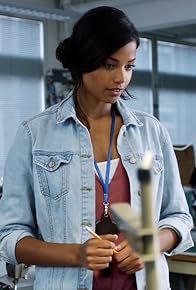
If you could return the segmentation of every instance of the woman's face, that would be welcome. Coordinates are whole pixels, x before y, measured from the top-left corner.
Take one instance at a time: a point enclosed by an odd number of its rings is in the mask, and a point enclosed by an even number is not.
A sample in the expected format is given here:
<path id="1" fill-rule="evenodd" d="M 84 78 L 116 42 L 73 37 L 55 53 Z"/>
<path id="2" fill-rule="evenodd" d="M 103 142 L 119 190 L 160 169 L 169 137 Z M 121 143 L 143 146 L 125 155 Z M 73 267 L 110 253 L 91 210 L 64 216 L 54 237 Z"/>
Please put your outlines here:
<path id="1" fill-rule="evenodd" d="M 108 58 L 102 66 L 97 69 L 93 71 L 88 73 L 84 73 L 82 77 L 82 84 L 81 91 L 79 88 L 79 93 L 82 98 L 85 98 L 86 102 L 88 101 L 93 102 L 99 102 L 108 103 L 112 104 L 116 102 L 119 97 L 122 93 L 127 87 L 131 79 L 132 75 L 132 71 L 136 57 L 136 42 L 132 41 L 127 44 L 118 50 Z"/>

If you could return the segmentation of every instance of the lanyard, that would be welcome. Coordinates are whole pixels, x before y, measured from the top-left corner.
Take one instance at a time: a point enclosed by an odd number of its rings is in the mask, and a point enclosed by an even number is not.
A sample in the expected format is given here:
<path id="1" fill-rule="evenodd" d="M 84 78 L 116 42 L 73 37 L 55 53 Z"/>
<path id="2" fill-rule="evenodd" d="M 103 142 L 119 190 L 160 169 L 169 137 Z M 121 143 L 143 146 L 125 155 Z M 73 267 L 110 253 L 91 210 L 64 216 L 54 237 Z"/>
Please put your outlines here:
<path id="1" fill-rule="evenodd" d="M 96 161 L 95 159 L 94 161 L 94 165 L 101 182 L 103 190 L 103 197 L 104 213 L 106 217 L 108 215 L 109 197 L 109 193 L 108 191 L 109 183 L 110 167 L 111 159 L 112 141 L 114 133 L 115 125 L 115 112 L 116 111 L 112 110 L 112 119 L 110 133 L 110 141 L 108 151 L 106 168 L 105 181 L 104 180 L 100 170 Z"/>

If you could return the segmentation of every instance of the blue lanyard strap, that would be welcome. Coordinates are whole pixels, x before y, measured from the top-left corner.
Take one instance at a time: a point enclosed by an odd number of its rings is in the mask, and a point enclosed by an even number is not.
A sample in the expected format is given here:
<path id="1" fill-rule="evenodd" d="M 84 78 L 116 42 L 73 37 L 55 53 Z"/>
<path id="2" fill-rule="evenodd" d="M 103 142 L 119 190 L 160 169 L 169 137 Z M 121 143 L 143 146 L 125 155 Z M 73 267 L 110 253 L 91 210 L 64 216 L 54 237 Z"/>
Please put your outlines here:
<path id="1" fill-rule="evenodd" d="M 111 160 L 112 142 L 114 133 L 115 125 L 115 112 L 116 111 L 112 110 L 112 119 L 110 133 L 110 141 L 108 150 L 107 161 L 106 167 L 105 182 L 104 180 L 100 170 L 96 161 L 95 159 L 94 161 L 94 165 L 101 182 L 103 190 L 103 197 L 104 205 L 108 205 L 109 203 L 109 196 L 108 189 L 109 185 L 110 167 Z M 107 215 L 107 212 L 106 213 Z"/>

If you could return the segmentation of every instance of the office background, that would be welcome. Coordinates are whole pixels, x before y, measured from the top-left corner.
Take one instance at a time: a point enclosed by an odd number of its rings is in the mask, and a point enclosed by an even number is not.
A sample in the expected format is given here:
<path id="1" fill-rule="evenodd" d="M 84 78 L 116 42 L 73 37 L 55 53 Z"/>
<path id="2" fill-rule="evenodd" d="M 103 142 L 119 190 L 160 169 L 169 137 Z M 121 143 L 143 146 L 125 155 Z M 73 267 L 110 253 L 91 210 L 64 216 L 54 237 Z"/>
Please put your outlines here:
<path id="1" fill-rule="evenodd" d="M 19 124 L 25 119 L 34 115 L 56 102 L 60 101 L 71 88 L 72 84 L 69 73 L 55 60 L 55 50 L 59 42 L 70 34 L 73 24 L 83 12 L 91 8 L 101 5 L 115 6 L 125 11 L 136 26 L 140 33 L 141 43 L 137 55 L 136 67 L 129 89 L 133 96 L 133 108 L 146 111 L 155 115 L 168 129 L 175 147 L 188 148 L 193 145 L 192 164 L 195 168 L 196 132 L 195 126 L 196 118 L 196 14 L 196 0 L 115 0 L 111 1 L 75 0 L 4 0 L 0 1 L 0 141 L 0 187 L 3 182 L 3 173 L 6 157 L 15 135 Z"/>

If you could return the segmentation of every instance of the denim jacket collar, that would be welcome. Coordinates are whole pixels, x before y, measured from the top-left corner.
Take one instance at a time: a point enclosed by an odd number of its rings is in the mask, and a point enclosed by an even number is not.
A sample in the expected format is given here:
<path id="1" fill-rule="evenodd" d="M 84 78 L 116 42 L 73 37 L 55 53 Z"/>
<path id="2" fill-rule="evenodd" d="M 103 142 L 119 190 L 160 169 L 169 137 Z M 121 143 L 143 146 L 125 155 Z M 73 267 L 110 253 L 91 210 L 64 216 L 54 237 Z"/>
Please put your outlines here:
<path id="1" fill-rule="evenodd" d="M 73 91 L 71 91 L 59 105 L 57 112 L 57 124 L 60 123 L 65 122 L 67 119 L 72 118 L 75 120 L 76 120 L 76 115 L 73 96 Z M 139 126 L 143 126 L 143 124 L 137 117 L 134 113 L 127 109 L 126 102 L 130 102 L 130 100 L 123 100 L 121 97 L 117 102 L 117 107 L 123 119 L 123 121 L 126 127 L 131 126 L 129 125 Z M 66 101 L 66 105 L 65 107 L 65 103 Z"/>
<path id="2" fill-rule="evenodd" d="M 71 118 L 76 119 L 76 115 L 74 103 L 73 96 L 73 91 L 72 91 L 62 100 L 64 101 L 60 102 L 57 112 L 57 124 L 65 122 L 67 119 Z M 65 104 L 66 102 L 66 106 Z"/>
<path id="3" fill-rule="evenodd" d="M 136 126 L 143 126 L 143 125 L 142 121 L 138 119 L 138 118 L 134 112 L 128 109 L 127 104 L 127 102 L 131 102 L 131 100 L 129 99 L 124 99 L 120 98 L 117 102 L 117 106 L 118 110 L 122 116 L 124 125 L 127 127 L 131 125 Z"/>

